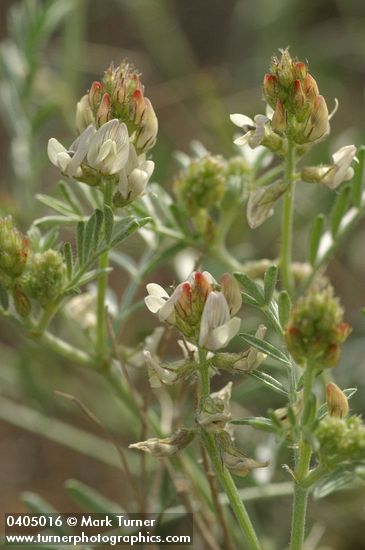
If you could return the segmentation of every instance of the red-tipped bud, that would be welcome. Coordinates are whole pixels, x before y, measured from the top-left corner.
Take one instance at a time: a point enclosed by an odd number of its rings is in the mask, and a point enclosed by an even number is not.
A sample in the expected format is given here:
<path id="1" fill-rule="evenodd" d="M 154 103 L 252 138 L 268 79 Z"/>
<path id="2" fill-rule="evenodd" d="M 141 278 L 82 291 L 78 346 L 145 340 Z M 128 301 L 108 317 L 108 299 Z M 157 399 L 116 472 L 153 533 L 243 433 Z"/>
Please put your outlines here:
<path id="1" fill-rule="evenodd" d="M 97 109 L 98 106 L 101 100 L 103 92 L 103 84 L 97 81 L 94 81 L 91 86 L 90 90 L 89 91 L 89 101 L 90 105 L 93 109 Z"/>
<path id="2" fill-rule="evenodd" d="M 264 77 L 263 86 L 263 90 L 265 98 L 269 104 L 274 108 L 277 100 L 278 94 L 278 80 L 276 76 L 268 73 Z"/>
<path id="3" fill-rule="evenodd" d="M 304 87 L 304 92 L 306 96 L 310 99 L 314 99 L 315 97 L 319 95 L 319 91 L 318 86 L 315 79 L 308 73 L 305 78 L 303 83 Z"/>
<path id="4" fill-rule="evenodd" d="M 271 125 L 274 131 L 278 133 L 284 133 L 286 129 L 287 125 L 286 118 L 286 114 L 283 105 L 282 101 L 279 99 L 277 102 L 276 106 L 275 111 L 272 118 Z"/>
<path id="5" fill-rule="evenodd" d="M 192 289 L 190 283 L 187 282 L 182 285 L 180 295 L 178 300 L 175 306 L 176 311 L 182 319 L 188 319 L 191 314 L 192 310 Z"/>
<path id="6" fill-rule="evenodd" d="M 104 93 L 99 107 L 97 111 L 96 118 L 98 126 L 100 126 L 105 123 L 111 118 L 110 113 L 110 107 L 111 103 L 110 96 L 108 93 Z"/>
<path id="7" fill-rule="evenodd" d="M 17 312 L 20 316 L 25 317 L 29 315 L 31 310 L 31 306 L 29 298 L 26 295 L 19 285 L 16 285 L 13 291 L 13 295 L 14 305 Z"/>
<path id="8" fill-rule="evenodd" d="M 212 286 L 208 280 L 204 275 L 204 274 L 200 272 L 196 272 L 194 276 L 194 288 L 201 298 L 205 301 L 208 295 L 212 290 Z"/>
<path id="9" fill-rule="evenodd" d="M 307 73 L 307 67 L 306 63 L 297 61 L 298 62 L 293 62 L 293 68 L 295 76 L 299 79 L 303 79 L 306 77 Z"/>
<path id="10" fill-rule="evenodd" d="M 140 89 L 136 89 L 133 94 L 132 98 L 131 111 L 131 117 L 133 121 L 136 125 L 140 123 L 145 110 L 146 106 L 143 94 Z"/>

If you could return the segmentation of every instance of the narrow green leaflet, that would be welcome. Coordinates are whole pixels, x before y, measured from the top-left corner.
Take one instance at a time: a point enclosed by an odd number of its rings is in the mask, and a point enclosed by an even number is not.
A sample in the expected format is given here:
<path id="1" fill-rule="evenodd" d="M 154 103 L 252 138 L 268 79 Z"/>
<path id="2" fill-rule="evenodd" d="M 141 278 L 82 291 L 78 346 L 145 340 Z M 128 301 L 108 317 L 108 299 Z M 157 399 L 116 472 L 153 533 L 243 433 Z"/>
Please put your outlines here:
<path id="1" fill-rule="evenodd" d="M 264 294 L 262 287 L 256 283 L 247 275 L 245 273 L 235 272 L 233 275 L 237 280 L 245 289 L 248 295 L 256 300 L 257 304 L 262 305 L 265 303 Z"/>
<path id="2" fill-rule="evenodd" d="M 84 213 L 81 205 L 76 195 L 69 185 L 63 181 L 59 181 L 58 189 L 69 206 L 73 212 L 77 215 L 83 216 Z"/>
<path id="3" fill-rule="evenodd" d="M 253 371 L 249 375 L 258 380 L 270 389 L 283 396 L 288 397 L 288 393 L 283 385 L 276 379 L 270 375 L 262 371 Z"/>
<path id="4" fill-rule="evenodd" d="M 335 470 L 331 473 L 323 478 L 316 486 L 313 492 L 313 495 L 315 499 L 323 498 L 327 496 L 336 491 L 340 490 L 344 488 L 349 488 L 349 485 L 352 486 L 362 483 L 356 472 L 356 468 L 351 468 L 351 465 L 342 465 Z"/>
<path id="5" fill-rule="evenodd" d="M 273 345 L 265 341 L 260 339 L 253 335 L 248 333 L 240 333 L 240 337 L 247 343 L 260 351 L 261 351 L 286 366 L 291 366 L 290 362 L 287 356 L 281 351 Z"/>
<path id="6" fill-rule="evenodd" d="M 43 194 L 37 194 L 36 197 L 41 203 L 45 205 L 59 213 L 67 217 L 71 215 L 71 216 L 75 216 L 75 211 L 66 203 L 60 200 L 50 196 Z"/>
<path id="7" fill-rule="evenodd" d="M 278 270 L 277 266 L 273 265 L 266 270 L 264 277 L 264 294 L 265 304 L 269 304 L 273 297 L 275 290 L 277 282 L 278 276 Z"/>
<path id="8" fill-rule="evenodd" d="M 148 223 L 149 223 L 153 220 L 149 217 L 140 219 L 132 218 L 127 218 L 115 224 L 114 230 L 111 242 L 111 247 L 115 247 L 117 245 L 133 233 Z"/>
<path id="9" fill-rule="evenodd" d="M 286 327 L 288 323 L 290 314 L 291 306 L 292 306 L 291 299 L 287 291 L 285 290 L 284 290 L 280 292 L 278 299 L 278 309 L 279 319 L 282 327 Z"/>
<path id="10" fill-rule="evenodd" d="M 73 272 L 72 248 L 71 244 L 69 242 L 65 242 L 63 246 L 63 255 L 65 260 L 67 271 L 67 276 L 69 280 L 71 280 Z"/>
<path id="11" fill-rule="evenodd" d="M 85 223 L 80 221 L 77 225 L 77 232 L 76 236 L 77 248 L 77 254 L 79 265 L 81 267 L 84 263 L 84 243 Z"/>
<path id="12" fill-rule="evenodd" d="M 95 245 L 95 238 L 96 216 L 96 210 L 89 219 L 85 226 L 85 229 L 83 237 L 83 255 L 84 261 L 88 261 L 89 256 L 92 249 Z"/>
<path id="13" fill-rule="evenodd" d="M 274 426 L 271 420 L 265 417 L 248 417 L 241 419 L 236 419 L 231 421 L 231 424 L 238 425 L 247 425 L 260 430 L 268 432 L 276 432 L 276 426 Z"/>
<path id="14" fill-rule="evenodd" d="M 358 163 L 354 163 L 354 174 L 352 186 L 351 191 L 351 197 L 354 207 L 360 208 L 362 204 L 362 196 L 364 187 L 365 177 L 365 146 L 363 146 L 358 149 L 357 154 Z"/>
<path id="15" fill-rule="evenodd" d="M 342 188 L 339 193 L 333 206 L 330 217 L 330 228 L 332 236 L 335 238 L 337 234 L 343 217 L 348 208 L 351 191 L 351 187 L 347 185 Z"/>
<path id="16" fill-rule="evenodd" d="M 65 482 L 65 488 L 73 500 L 82 508 L 91 513 L 111 514 L 112 513 L 124 513 L 124 511 L 119 504 L 108 499 L 93 488 L 75 479 L 70 479 Z"/>

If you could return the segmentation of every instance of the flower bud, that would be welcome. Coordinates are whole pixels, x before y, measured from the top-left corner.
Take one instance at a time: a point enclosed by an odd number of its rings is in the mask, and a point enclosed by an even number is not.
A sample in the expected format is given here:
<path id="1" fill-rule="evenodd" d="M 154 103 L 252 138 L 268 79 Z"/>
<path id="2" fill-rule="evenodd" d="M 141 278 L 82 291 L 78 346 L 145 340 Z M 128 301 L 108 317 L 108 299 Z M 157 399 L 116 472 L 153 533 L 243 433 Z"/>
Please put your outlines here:
<path id="1" fill-rule="evenodd" d="M 287 126 L 286 119 L 286 115 L 284 110 L 282 101 L 279 99 L 277 102 L 276 108 L 273 115 L 271 122 L 271 126 L 274 131 L 280 134 L 285 132 Z"/>
<path id="2" fill-rule="evenodd" d="M 293 64 L 293 68 L 294 74 L 297 79 L 302 80 L 306 77 L 308 73 L 308 69 L 306 63 L 298 61 L 294 61 Z"/>
<path id="3" fill-rule="evenodd" d="M 24 271 L 26 267 L 29 253 L 29 242 L 27 238 L 23 236 L 15 226 L 10 216 L 5 218 L 0 218 L 0 279 L 2 279 L 4 285 L 8 288 L 12 286 L 13 279 L 19 277 Z"/>
<path id="4" fill-rule="evenodd" d="M 77 131 L 81 134 L 88 126 L 94 122 L 94 116 L 91 108 L 89 102 L 89 98 L 86 93 L 77 104 L 76 113 L 76 125 Z"/>
<path id="5" fill-rule="evenodd" d="M 89 92 L 88 97 L 91 108 L 96 109 L 97 109 L 101 101 L 102 100 L 104 87 L 103 84 L 97 81 L 94 81 L 91 86 Z"/>
<path id="6" fill-rule="evenodd" d="M 108 93 L 104 93 L 104 94 L 101 101 L 96 113 L 96 117 L 97 125 L 100 126 L 104 124 L 109 121 L 112 117 L 111 116 L 111 105 L 110 96 Z"/>
<path id="7" fill-rule="evenodd" d="M 31 259 L 29 269 L 24 278 L 24 287 L 27 293 L 30 297 L 39 301 L 42 306 L 56 299 L 61 293 L 65 284 L 66 270 L 62 255 L 59 252 L 49 249 L 44 252 L 35 254 Z"/>
<path id="8" fill-rule="evenodd" d="M 264 77 L 263 88 L 264 96 L 268 104 L 274 109 L 276 105 L 278 97 L 278 80 L 276 76 L 268 73 Z"/>
<path id="9" fill-rule="evenodd" d="M 179 430 L 175 433 L 165 439 L 153 438 L 147 440 L 129 445 L 129 448 L 137 449 L 148 453 L 157 458 L 164 458 L 172 456 L 189 445 L 195 436 L 195 430 L 189 430 L 184 428 Z"/>
<path id="10" fill-rule="evenodd" d="M 339 387 L 334 383 L 328 383 L 326 386 L 326 397 L 328 412 L 329 416 L 342 418 L 347 416 L 349 411 L 348 399 Z"/>
<path id="11" fill-rule="evenodd" d="M 137 149 L 141 151 L 146 151 L 152 148 L 156 142 L 158 130 L 158 120 L 152 105 L 150 101 L 146 98 L 144 98 L 144 109 L 141 115 L 141 111 L 142 107 L 140 103 L 134 117 L 136 125 L 140 115 L 140 120 L 138 123 L 139 127 L 137 128 L 135 140 L 134 142 Z"/>
<path id="12" fill-rule="evenodd" d="M 334 367 L 338 361 L 340 354 L 340 346 L 346 339 L 350 330 L 348 324 L 343 322 L 343 311 L 337 298 L 333 297 L 333 288 L 329 286 L 322 290 L 312 289 L 294 305 L 290 315 L 289 323 L 286 329 L 286 340 L 288 348 L 293 357 L 302 367 L 307 363 L 319 369 Z"/>
<path id="13" fill-rule="evenodd" d="M 304 79 L 303 84 L 304 92 L 307 98 L 308 97 L 312 102 L 315 98 L 315 97 L 319 95 L 319 91 L 317 83 L 315 79 L 308 73 Z"/>

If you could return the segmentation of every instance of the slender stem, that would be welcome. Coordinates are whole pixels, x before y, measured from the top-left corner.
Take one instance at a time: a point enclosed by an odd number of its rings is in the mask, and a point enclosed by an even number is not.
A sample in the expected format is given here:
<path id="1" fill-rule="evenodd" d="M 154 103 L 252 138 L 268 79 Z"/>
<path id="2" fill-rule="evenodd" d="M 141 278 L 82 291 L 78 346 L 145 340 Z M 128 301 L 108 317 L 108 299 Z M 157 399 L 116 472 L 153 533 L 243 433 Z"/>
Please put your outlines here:
<path id="1" fill-rule="evenodd" d="M 105 354 L 107 342 L 106 335 L 106 319 L 105 302 L 108 280 L 108 273 L 104 272 L 98 277 L 97 294 L 97 318 L 96 337 L 97 351 L 100 358 L 103 358 Z M 112 184 L 106 181 L 104 188 L 104 205 L 110 205 L 112 200 Z M 105 270 L 109 264 L 109 250 L 107 250 L 99 257 L 99 268 Z"/>
<path id="2" fill-rule="evenodd" d="M 37 334 L 31 335 L 32 339 L 41 342 L 49 349 L 64 357 L 72 362 L 83 365 L 93 365 L 93 358 L 85 352 L 73 346 L 67 342 L 56 336 L 52 334 L 45 330 L 41 335 Z"/>
<path id="3" fill-rule="evenodd" d="M 303 486 L 302 483 L 308 475 L 312 451 L 310 446 L 306 440 L 304 434 L 302 433 L 299 446 L 298 460 L 295 472 L 296 479 L 295 483 L 293 507 L 290 550 L 302 550 L 304 539 L 307 504 L 308 496 L 308 488 Z M 309 365 L 306 366 L 304 376 L 303 401 L 304 412 L 312 389 L 314 369 Z"/>
<path id="4" fill-rule="evenodd" d="M 237 520 L 242 530 L 245 535 L 251 549 L 256 550 L 260 550 L 261 547 L 257 536 L 246 509 L 242 501 L 236 486 L 228 470 L 222 462 L 217 444 L 214 435 L 202 430 L 202 440 L 214 468 L 219 481 L 226 493 Z M 206 352 L 203 350 L 199 350 L 200 385 L 199 408 L 201 411 L 205 399 L 209 396 L 210 392 L 209 366 L 206 359 Z"/>
<path id="5" fill-rule="evenodd" d="M 288 148 L 285 169 L 285 179 L 288 187 L 284 199 L 282 218 L 281 239 L 280 262 L 280 267 L 282 283 L 283 288 L 290 292 L 293 290 L 293 285 L 291 269 L 292 253 L 293 216 L 294 206 L 295 183 L 294 178 L 295 156 L 295 149 L 293 144 L 288 138 Z"/>

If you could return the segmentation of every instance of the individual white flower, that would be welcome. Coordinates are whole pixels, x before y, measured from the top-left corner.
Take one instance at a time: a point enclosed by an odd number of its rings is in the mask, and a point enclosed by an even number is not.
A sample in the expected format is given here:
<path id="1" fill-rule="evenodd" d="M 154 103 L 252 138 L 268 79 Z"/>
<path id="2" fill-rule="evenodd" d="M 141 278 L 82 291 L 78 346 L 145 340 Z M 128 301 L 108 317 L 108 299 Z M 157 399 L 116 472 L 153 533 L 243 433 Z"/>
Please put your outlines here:
<path id="1" fill-rule="evenodd" d="M 333 164 L 314 167 L 309 166 L 304 168 L 301 175 L 304 181 L 314 183 L 321 183 L 332 189 L 336 189 L 341 183 L 351 180 L 354 174 L 354 171 L 351 165 L 355 157 L 356 151 L 356 147 L 353 145 L 348 145 L 342 147 L 332 155 Z"/>
<path id="2" fill-rule="evenodd" d="M 116 118 L 107 122 L 100 127 L 91 138 L 87 154 L 87 163 L 93 168 L 97 170 L 104 175 L 112 175 L 121 171 L 127 163 L 129 155 L 129 136 L 127 128 L 124 123 L 120 123 Z"/>
<path id="3" fill-rule="evenodd" d="M 150 384 L 153 389 L 160 388 L 164 384 L 168 385 L 172 385 L 176 381 L 178 377 L 177 373 L 171 370 L 165 368 L 160 365 L 158 361 L 154 359 L 149 351 L 145 350 L 143 353 L 146 364 L 147 364 Z"/>
<path id="4" fill-rule="evenodd" d="M 154 170 L 154 161 L 146 160 L 144 155 L 137 156 L 135 148 L 132 144 L 130 146 L 128 160 L 120 173 L 119 180 L 119 184 L 118 189 L 124 202 L 130 202 L 142 194 Z"/>
<path id="5" fill-rule="evenodd" d="M 236 113 L 237 114 L 231 114 L 230 118 L 233 123 L 244 131 L 244 135 L 234 140 L 234 144 L 241 146 L 247 144 L 253 149 L 259 146 L 262 142 L 265 136 L 266 131 L 265 126 L 269 119 L 264 115 L 259 114 L 255 116 L 253 120 L 245 115 Z"/>
<path id="6" fill-rule="evenodd" d="M 241 322 L 239 318 L 235 317 L 231 318 L 227 301 L 224 295 L 220 292 L 211 292 L 208 296 L 204 308 L 201 320 L 199 339 L 199 346 L 213 351 L 226 346 L 229 342 L 239 331 Z"/>
<path id="7" fill-rule="evenodd" d="M 91 140 L 96 131 L 95 126 L 89 125 L 74 142 L 73 142 L 68 150 L 57 140 L 55 138 L 51 138 L 48 142 L 47 153 L 52 164 L 59 168 L 62 173 L 70 177 L 81 177 L 82 173 L 81 164 L 84 160 L 87 154 Z"/>

